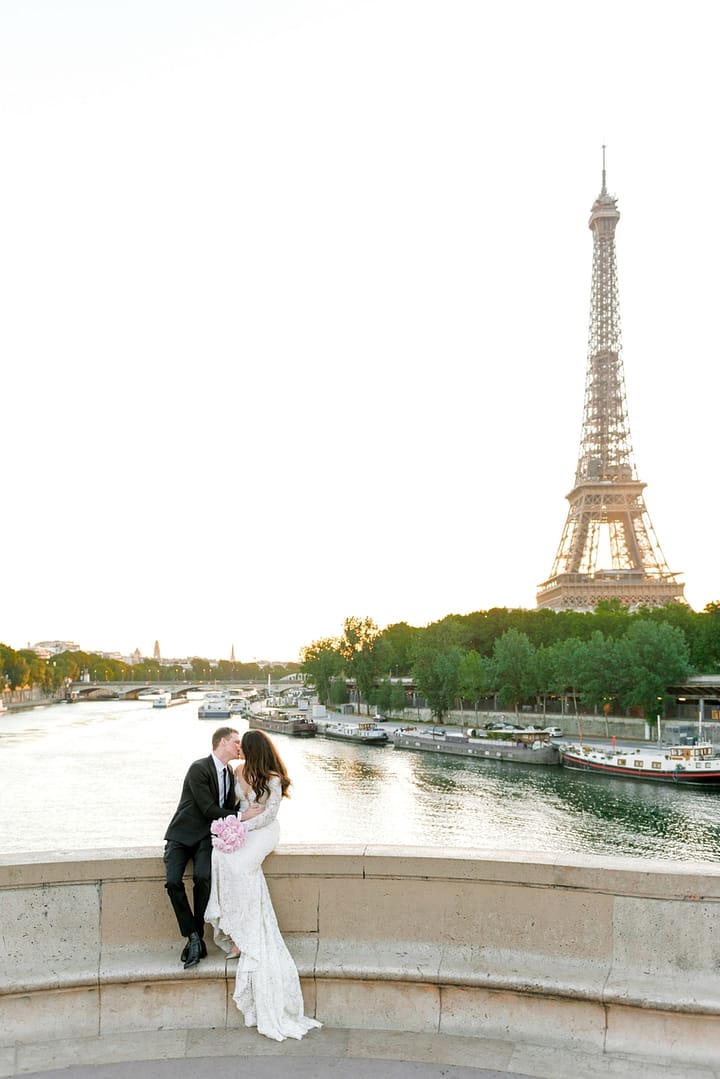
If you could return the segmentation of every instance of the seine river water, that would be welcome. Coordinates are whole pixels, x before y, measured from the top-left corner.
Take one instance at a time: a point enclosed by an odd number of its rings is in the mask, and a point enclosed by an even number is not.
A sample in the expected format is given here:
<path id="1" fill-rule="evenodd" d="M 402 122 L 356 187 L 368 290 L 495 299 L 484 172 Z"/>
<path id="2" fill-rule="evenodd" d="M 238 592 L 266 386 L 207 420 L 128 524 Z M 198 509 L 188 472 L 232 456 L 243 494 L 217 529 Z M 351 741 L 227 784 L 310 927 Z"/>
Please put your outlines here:
<path id="1" fill-rule="evenodd" d="M 455 850 L 463 848 L 640 857 L 673 861 L 718 861 L 720 857 L 720 791 L 693 790 L 575 774 L 558 767 L 525 766 L 434 756 L 386 747 L 362 747 L 323 739 L 295 739 L 280 735 L 275 739 L 293 780 L 292 797 L 281 808 L 282 844 L 386 844 Z M 189 762 L 209 753 L 212 732 L 223 721 L 197 719 L 197 701 L 161 711 L 143 702 L 81 702 L 0 715 L 0 766 L 3 784 L 0 806 L 0 856 L 32 851 L 58 853 L 91 849 L 160 847 Z"/>

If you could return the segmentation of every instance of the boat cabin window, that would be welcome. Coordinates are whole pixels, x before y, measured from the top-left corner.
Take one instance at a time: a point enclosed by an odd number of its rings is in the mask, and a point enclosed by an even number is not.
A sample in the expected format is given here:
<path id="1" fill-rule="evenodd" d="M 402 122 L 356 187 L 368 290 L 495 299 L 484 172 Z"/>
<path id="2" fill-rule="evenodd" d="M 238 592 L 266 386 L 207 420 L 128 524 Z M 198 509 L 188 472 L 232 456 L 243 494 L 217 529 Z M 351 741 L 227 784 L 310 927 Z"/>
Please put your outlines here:
<path id="1" fill-rule="evenodd" d="M 662 767 L 662 762 L 658 761 L 653 761 L 652 760 L 651 765 L 653 769 L 660 770 Z"/>
<path id="2" fill-rule="evenodd" d="M 619 758 L 617 762 L 619 766 L 626 766 L 627 762 L 625 758 Z"/>
<path id="3" fill-rule="evenodd" d="M 634 763 L 634 767 L 642 769 L 644 766 L 644 761 L 635 759 Z"/>

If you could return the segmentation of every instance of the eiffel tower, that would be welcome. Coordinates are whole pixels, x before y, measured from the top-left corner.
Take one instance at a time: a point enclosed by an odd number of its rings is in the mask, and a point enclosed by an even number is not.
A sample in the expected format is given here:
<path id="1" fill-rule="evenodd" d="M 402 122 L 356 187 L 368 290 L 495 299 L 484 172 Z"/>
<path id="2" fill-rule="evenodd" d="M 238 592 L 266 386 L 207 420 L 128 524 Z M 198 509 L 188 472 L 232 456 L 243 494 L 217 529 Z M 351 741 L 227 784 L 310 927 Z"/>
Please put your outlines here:
<path id="1" fill-rule="evenodd" d="M 588 353 L 583 424 L 574 487 L 568 495 L 568 515 L 549 579 L 538 586 L 537 607 L 561 610 L 593 610 L 600 601 L 615 599 L 627 607 L 660 606 L 670 603 L 685 603 L 684 586 L 668 568 L 642 497 L 646 484 L 638 480 L 631 446 L 623 372 L 615 242 L 615 230 L 620 217 L 616 197 L 608 194 L 606 186 L 605 151 L 603 146 L 602 190 L 592 207 L 589 224 L 594 239 Z M 605 539 L 602 555 L 610 561 L 607 569 L 599 566 L 601 539 Z"/>

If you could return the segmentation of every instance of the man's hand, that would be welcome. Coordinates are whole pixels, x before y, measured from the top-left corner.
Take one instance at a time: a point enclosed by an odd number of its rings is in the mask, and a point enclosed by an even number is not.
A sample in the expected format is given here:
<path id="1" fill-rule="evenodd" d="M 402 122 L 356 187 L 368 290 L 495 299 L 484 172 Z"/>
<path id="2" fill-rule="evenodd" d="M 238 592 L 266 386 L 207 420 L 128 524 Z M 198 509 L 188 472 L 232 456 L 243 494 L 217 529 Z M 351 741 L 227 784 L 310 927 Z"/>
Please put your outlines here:
<path id="1" fill-rule="evenodd" d="M 242 812 L 239 819 L 242 821 L 246 821 L 251 819 L 263 812 L 263 807 L 253 802 L 249 807 Z"/>

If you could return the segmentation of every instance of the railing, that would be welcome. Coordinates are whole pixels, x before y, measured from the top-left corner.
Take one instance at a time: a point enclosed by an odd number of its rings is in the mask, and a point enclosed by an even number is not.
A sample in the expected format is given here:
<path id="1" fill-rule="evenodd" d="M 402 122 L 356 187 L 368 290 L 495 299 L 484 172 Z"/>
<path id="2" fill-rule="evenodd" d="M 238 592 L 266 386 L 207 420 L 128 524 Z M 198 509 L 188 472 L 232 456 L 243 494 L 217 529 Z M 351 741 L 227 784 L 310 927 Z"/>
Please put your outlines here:
<path id="1" fill-rule="evenodd" d="M 329 1026 L 424 1032 L 513 1041 L 549 1047 L 571 1044 L 598 1057 L 617 1055 L 720 1067 L 720 869 L 714 866 L 466 851 L 448 855 L 420 849 L 297 846 L 278 849 L 264 864 L 279 921 L 300 971 L 307 1010 Z M 0 1045 L 8 1048 L 54 1039 L 83 1038 L 122 1031 L 241 1025 L 222 955 L 211 945 L 206 961 L 185 972 L 178 957 L 182 945 L 164 889 L 163 864 L 158 850 L 68 854 L 54 859 L 30 855 L 0 861 L 0 918 L 5 943 L 0 958 Z"/>

